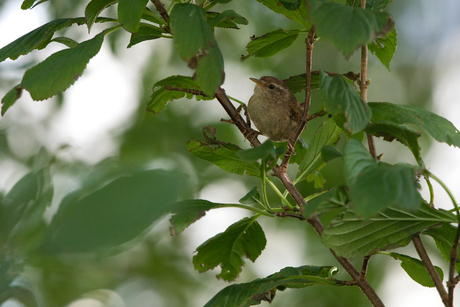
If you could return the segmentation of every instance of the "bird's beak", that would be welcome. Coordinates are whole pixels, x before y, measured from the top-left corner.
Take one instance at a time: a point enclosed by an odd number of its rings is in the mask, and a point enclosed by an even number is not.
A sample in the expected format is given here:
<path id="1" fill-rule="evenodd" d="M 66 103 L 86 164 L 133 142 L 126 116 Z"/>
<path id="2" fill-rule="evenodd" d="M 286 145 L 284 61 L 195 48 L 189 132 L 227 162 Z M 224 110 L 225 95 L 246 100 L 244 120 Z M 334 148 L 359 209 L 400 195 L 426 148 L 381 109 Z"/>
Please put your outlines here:
<path id="1" fill-rule="evenodd" d="M 262 86 L 263 86 L 263 84 L 259 79 L 253 78 L 249 78 L 249 79 L 257 84 L 257 85 Z"/>

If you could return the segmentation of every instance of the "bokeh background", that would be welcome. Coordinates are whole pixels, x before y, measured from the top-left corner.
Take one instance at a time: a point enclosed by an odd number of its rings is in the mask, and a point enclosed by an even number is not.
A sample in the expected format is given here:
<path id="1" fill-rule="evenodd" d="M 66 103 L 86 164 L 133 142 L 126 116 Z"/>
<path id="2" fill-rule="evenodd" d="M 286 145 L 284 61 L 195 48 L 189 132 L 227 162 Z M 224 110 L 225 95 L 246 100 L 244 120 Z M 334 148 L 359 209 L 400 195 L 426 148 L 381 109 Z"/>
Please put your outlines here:
<path id="1" fill-rule="evenodd" d="M 249 148 L 235 127 L 219 121 L 227 115 L 216 101 L 177 100 L 171 103 L 159 114 L 146 113 L 145 106 L 155 82 L 173 74 L 192 75 L 190 71 L 175 53 L 172 41 L 165 39 L 146 42 L 127 49 L 129 34 L 119 31 L 106 40 L 99 54 L 91 60 L 82 77 L 64 93 L 46 101 L 33 102 L 27 92 L 0 120 L 0 191 L 5 194 L 29 169 L 29 160 L 45 149 L 57 159 L 52 168 L 55 197 L 45 217 L 50 222 L 62 197 L 80 186 L 82 177 L 97 164 L 109 158 L 117 160 L 120 164 L 179 170 L 192 178 L 189 196 L 224 203 L 236 202 L 253 187 L 260 185 L 256 179 L 229 174 L 192 156 L 184 145 L 187 140 L 201 139 L 201 127 L 211 125 L 217 128 L 217 138 Z M 16 282 L 32 290 L 41 306 L 91 307 L 96 306 L 202 306 L 228 283 L 215 278 L 218 270 L 200 274 L 193 270 L 192 260 L 194 248 L 249 213 L 240 210 L 220 209 L 209 213 L 179 236 L 170 237 L 167 217 L 155 224 L 148 233 L 113 253 L 41 259 L 28 266 Z M 398 35 L 398 46 L 389 71 L 371 54 L 368 76 L 371 80 L 368 95 L 369 100 L 421 106 L 450 120 L 456 127 L 460 127 L 460 3 L 454 0 L 438 2 L 427 0 L 395 1 L 387 8 L 394 18 Z M 303 39 L 299 38 L 294 45 L 271 58 L 240 60 L 251 35 L 259 36 L 279 28 L 290 29 L 298 25 L 274 13 L 255 0 L 235 0 L 227 5 L 215 6 L 214 11 L 233 9 L 248 19 L 250 24 L 238 30 L 216 29 L 216 36 L 225 59 L 226 82 L 223 86 L 228 94 L 245 102 L 252 94 L 254 84 L 247 78 L 268 75 L 284 78 L 305 72 L 305 56 Z M 261 218 L 260 222 L 267 235 L 267 247 L 255 264 L 248 261 L 237 282 L 245 282 L 271 274 L 286 266 L 315 265 L 338 265 L 308 224 L 295 220 Z M 387 306 L 441 306 L 436 290 L 418 285 L 407 276 L 396 261 L 377 256 L 371 260 L 369 278 Z M 19 0 L 0 0 L 0 47 L 55 18 L 83 16 L 87 1 L 48 1 L 31 10 L 21 11 Z M 335 288 L 316 286 L 304 289 L 280 291 L 271 306 L 370 306 L 358 288 Z M 422 135 L 420 142 L 426 166 L 449 186 L 456 198 L 460 200 L 460 149 L 437 143 Z M 52 42 L 46 49 L 34 52 L 15 61 L 7 60 L 0 64 L 0 96 L 19 83 L 25 70 L 63 47 Z M 355 53 L 348 61 L 326 41 L 320 39 L 314 47 L 313 68 L 336 72 L 359 71 L 359 56 Z M 377 149 L 385 161 L 416 163 L 403 145 L 376 140 Z M 96 24 L 89 36 L 85 26 L 75 26 L 58 32 L 79 41 L 87 39 L 105 27 Z M 338 160 L 325 166 L 326 187 L 343 181 Z M 449 210 L 452 204 L 439 186 L 435 186 L 435 205 Z M 434 262 L 446 271 L 447 267 L 431 241 L 425 240 Z M 308 143 L 320 122 L 313 122 L 302 136 Z M 303 193 L 313 192 L 313 184 L 305 183 L 300 186 Z M 319 95 L 314 92 L 312 110 L 320 107 Z M 398 251 L 417 257 L 411 245 Z M 114 6 L 103 12 L 103 16 L 115 16 L 117 10 Z M 11 300 L 1 306 L 23 306 Z M 271 195 L 273 201 L 278 202 L 275 195 Z"/>

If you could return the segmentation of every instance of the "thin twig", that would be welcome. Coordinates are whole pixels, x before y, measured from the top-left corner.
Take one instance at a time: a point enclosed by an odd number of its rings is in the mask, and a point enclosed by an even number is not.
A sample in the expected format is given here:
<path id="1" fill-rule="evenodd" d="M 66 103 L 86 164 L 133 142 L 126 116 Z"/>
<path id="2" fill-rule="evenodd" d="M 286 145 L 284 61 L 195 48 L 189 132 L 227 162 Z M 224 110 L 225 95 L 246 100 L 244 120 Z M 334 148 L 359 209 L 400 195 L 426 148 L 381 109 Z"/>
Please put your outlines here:
<path id="1" fill-rule="evenodd" d="M 416 235 L 412 240 L 417 251 L 429 274 L 434 283 L 439 294 L 443 302 L 446 307 L 451 307 L 454 305 L 449 304 L 448 294 L 445 288 L 439 275 L 435 269 L 424 247 L 419 235 Z"/>
<path id="2" fill-rule="evenodd" d="M 168 23 L 169 19 L 169 16 L 165 8 L 163 3 L 159 0 L 151 0 L 154 4 L 161 17 L 163 18 L 166 23 Z"/>
<path id="3" fill-rule="evenodd" d="M 315 39 L 315 27 L 313 24 L 310 28 L 308 36 L 305 40 L 306 48 L 306 80 L 305 97 L 305 101 L 304 112 L 297 128 L 297 129 L 290 139 L 289 138 L 287 149 L 283 158 L 283 160 L 280 166 L 282 170 L 286 170 L 296 142 L 302 132 L 305 128 L 307 124 L 307 119 L 311 101 L 311 82 L 312 60 L 312 53 L 314 45 Z"/>
<path id="4" fill-rule="evenodd" d="M 369 262 L 371 255 L 365 255 L 363 259 L 362 268 L 360 274 L 360 279 L 366 279 L 367 270 L 368 268 Z"/>

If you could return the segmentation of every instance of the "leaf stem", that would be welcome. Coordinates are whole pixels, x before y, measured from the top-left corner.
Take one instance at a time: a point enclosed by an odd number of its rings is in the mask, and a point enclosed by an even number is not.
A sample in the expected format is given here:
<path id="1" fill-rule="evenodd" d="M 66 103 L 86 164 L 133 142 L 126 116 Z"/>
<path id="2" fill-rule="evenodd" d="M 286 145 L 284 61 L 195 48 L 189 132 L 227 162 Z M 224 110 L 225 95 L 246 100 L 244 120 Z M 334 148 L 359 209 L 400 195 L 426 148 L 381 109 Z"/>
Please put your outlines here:
<path id="1" fill-rule="evenodd" d="M 275 192 L 280 198 L 282 202 L 292 210 L 294 207 L 286 198 L 277 187 L 272 180 L 268 177 L 267 176 L 267 181 Z"/>
<path id="2" fill-rule="evenodd" d="M 268 201 L 268 198 L 266 192 L 266 161 L 262 160 L 261 170 L 262 188 L 262 197 L 265 207 L 268 211 L 272 211 Z"/>
<path id="3" fill-rule="evenodd" d="M 271 217 L 275 217 L 275 215 L 264 210 L 259 209 L 254 207 L 242 204 L 220 204 L 215 208 L 229 208 L 233 207 L 245 209 L 256 213 L 262 215 L 268 216 Z"/>
<path id="4" fill-rule="evenodd" d="M 434 192 L 433 187 L 430 181 L 428 176 L 425 176 L 425 180 L 427 184 L 430 194 L 430 199 L 429 203 L 431 206 L 434 202 Z"/>
<path id="5" fill-rule="evenodd" d="M 227 95 L 228 98 L 242 105 L 245 105 L 245 103 L 229 95 Z"/>
<path id="6" fill-rule="evenodd" d="M 453 195 L 447 186 L 436 176 L 430 172 L 426 170 L 426 174 L 440 184 L 449 196 L 455 208 L 455 210 L 457 214 L 457 218 L 459 221 L 460 224 L 460 210 L 456 201 Z"/>

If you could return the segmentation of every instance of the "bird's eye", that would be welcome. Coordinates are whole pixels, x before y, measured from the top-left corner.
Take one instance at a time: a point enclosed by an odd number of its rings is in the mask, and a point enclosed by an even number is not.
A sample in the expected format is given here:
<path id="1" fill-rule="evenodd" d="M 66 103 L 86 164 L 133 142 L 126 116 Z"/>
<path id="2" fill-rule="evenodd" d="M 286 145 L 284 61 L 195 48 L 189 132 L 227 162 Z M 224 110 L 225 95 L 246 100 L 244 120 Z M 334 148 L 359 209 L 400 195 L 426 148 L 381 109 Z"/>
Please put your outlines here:
<path id="1" fill-rule="evenodd" d="M 269 87 L 270 89 L 274 89 L 275 87 L 275 85 L 274 84 L 270 84 Z"/>

